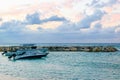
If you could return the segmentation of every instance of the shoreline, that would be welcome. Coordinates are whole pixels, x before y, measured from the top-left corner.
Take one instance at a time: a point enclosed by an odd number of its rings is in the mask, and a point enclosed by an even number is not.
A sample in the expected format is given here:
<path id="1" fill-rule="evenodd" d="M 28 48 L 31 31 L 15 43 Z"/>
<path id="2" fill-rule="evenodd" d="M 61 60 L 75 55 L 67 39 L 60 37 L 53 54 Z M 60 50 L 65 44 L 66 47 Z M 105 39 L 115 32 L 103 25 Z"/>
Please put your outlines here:
<path id="1" fill-rule="evenodd" d="M 0 74 L 0 80 L 30 80 L 26 78 L 13 77 L 9 75 Z"/>
<path id="2" fill-rule="evenodd" d="M 44 78 L 26 78 L 18 77 L 14 77 L 9 75 L 5 75 L 0 73 L 0 80 L 54 80 L 50 77 Z"/>

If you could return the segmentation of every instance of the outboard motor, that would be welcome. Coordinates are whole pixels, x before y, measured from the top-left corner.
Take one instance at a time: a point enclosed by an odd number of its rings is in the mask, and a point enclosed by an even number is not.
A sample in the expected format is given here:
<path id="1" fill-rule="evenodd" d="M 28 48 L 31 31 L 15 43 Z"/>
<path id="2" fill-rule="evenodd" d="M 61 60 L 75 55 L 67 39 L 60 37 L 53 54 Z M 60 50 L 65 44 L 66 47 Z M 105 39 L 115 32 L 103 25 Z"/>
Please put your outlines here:
<path id="1" fill-rule="evenodd" d="M 11 59 L 13 56 L 13 61 L 15 59 L 16 55 L 17 54 L 13 54 L 7 58 Z"/>
<path id="2" fill-rule="evenodd" d="M 1 54 L 3 55 L 8 52 L 6 51 L 5 51 Z"/>

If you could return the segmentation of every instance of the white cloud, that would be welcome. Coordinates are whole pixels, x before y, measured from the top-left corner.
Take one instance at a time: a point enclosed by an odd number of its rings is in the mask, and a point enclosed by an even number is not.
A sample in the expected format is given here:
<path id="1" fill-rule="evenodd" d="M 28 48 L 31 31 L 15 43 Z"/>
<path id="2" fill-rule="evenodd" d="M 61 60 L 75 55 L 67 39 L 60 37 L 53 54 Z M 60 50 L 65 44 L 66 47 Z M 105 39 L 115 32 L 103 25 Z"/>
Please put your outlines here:
<path id="1" fill-rule="evenodd" d="M 119 27 L 115 29 L 116 34 L 117 33 L 120 33 L 120 25 Z"/>

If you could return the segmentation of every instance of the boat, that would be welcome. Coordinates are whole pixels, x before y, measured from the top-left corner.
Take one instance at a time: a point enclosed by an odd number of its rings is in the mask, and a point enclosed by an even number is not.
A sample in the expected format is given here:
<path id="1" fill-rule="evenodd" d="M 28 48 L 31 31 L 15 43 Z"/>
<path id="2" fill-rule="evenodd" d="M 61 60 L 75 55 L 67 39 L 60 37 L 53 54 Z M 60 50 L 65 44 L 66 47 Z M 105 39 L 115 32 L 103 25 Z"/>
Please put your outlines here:
<path id="1" fill-rule="evenodd" d="M 47 56 L 49 54 L 48 49 L 44 48 L 37 49 L 37 46 L 35 46 L 32 44 L 25 44 L 19 47 L 22 47 L 14 52 L 10 52 L 4 51 L 3 55 L 8 56 L 9 59 L 13 59 L 16 60 L 21 59 L 34 58 L 39 58 Z"/>

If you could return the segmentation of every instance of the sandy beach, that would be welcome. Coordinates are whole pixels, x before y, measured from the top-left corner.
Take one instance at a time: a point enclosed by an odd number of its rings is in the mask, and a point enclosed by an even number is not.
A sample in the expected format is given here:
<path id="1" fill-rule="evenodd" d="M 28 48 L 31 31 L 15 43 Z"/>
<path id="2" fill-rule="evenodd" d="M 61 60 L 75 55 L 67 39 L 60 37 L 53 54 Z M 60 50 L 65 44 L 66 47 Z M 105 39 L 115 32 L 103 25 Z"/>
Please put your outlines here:
<path id="1" fill-rule="evenodd" d="M 15 77 L 10 77 L 12 76 L 0 74 L 0 80 L 27 80 L 29 79 Z"/>
<path id="2" fill-rule="evenodd" d="M 14 77 L 7 75 L 0 74 L 0 80 L 57 80 L 57 78 L 53 78 L 55 79 L 49 77 L 42 79 L 38 78 L 34 79 L 36 78 L 30 78 L 28 79 L 26 78 Z"/>
<path id="3" fill-rule="evenodd" d="M 39 79 L 30 78 L 28 79 L 26 78 L 14 77 L 7 75 L 0 74 L 0 80 L 42 80 L 44 79 L 40 79 L 38 78 Z M 52 79 L 46 78 L 46 80 L 54 80 Z"/>

